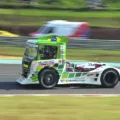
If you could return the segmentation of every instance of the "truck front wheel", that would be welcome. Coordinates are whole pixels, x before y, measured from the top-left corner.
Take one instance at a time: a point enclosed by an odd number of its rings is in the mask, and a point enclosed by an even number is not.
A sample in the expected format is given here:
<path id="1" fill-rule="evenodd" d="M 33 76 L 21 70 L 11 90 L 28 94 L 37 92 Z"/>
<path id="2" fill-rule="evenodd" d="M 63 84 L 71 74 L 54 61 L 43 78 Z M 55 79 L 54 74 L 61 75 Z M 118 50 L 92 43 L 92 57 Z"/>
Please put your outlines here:
<path id="1" fill-rule="evenodd" d="M 54 70 L 50 69 L 45 69 L 39 74 L 38 78 L 39 76 L 39 83 L 41 87 L 45 89 L 49 89 L 53 88 L 57 85 L 58 81 L 58 76 Z"/>

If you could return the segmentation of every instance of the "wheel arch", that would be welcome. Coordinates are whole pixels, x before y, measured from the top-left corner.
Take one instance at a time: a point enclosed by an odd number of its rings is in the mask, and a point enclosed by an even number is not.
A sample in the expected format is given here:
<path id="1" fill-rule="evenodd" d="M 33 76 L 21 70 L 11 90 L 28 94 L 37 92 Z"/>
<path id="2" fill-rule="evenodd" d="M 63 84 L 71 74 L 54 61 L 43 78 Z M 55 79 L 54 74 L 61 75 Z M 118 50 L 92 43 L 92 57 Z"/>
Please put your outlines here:
<path id="1" fill-rule="evenodd" d="M 60 76 L 59 75 L 58 71 L 55 69 L 49 66 L 47 66 L 43 68 L 38 72 L 38 77 L 42 72 L 43 71 L 46 69 L 49 69 L 54 70 L 57 75 L 58 75 L 58 80 Z"/>
<path id="2" fill-rule="evenodd" d="M 120 69 L 119 69 L 115 67 L 112 67 L 108 66 L 104 68 L 99 71 L 100 74 L 101 72 L 101 74 L 105 71 L 109 69 L 113 69 L 118 72 L 118 73 L 120 77 Z"/>
<path id="3" fill-rule="evenodd" d="M 108 67 L 110 68 L 106 68 L 104 71 L 107 69 L 114 69 L 116 72 L 117 70 L 117 72 L 119 75 L 119 81 L 120 79 L 120 69 L 113 67 Z"/>
<path id="4" fill-rule="evenodd" d="M 119 69 L 112 67 L 109 67 L 105 68 L 102 72 L 102 73 L 107 70 L 109 69 L 113 69 L 118 72 L 119 76 L 120 75 L 120 71 L 117 70 Z"/>

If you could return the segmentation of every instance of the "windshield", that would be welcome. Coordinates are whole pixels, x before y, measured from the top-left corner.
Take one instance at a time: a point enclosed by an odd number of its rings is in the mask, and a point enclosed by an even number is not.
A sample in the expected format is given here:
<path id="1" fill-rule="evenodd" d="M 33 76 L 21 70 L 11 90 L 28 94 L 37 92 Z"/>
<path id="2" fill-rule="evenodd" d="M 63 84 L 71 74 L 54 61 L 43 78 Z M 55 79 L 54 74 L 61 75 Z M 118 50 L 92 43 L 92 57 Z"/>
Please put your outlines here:
<path id="1" fill-rule="evenodd" d="M 43 32 L 46 28 L 46 26 L 44 26 L 40 27 L 37 31 L 38 32 L 43 33 Z"/>
<path id="2" fill-rule="evenodd" d="M 43 46 L 40 50 L 41 58 L 43 60 L 52 59 L 56 59 L 57 58 L 57 54 L 58 48 L 57 46 L 52 46 L 47 45 Z"/>
<path id="3" fill-rule="evenodd" d="M 41 27 L 36 31 L 41 33 L 43 34 L 46 34 L 53 33 L 53 29 L 55 28 L 48 26 L 43 26 Z"/>
<path id="4" fill-rule="evenodd" d="M 38 47 L 37 45 L 32 45 L 28 44 L 30 45 L 26 45 L 25 51 L 25 55 L 32 58 L 36 58 L 37 57 Z"/>

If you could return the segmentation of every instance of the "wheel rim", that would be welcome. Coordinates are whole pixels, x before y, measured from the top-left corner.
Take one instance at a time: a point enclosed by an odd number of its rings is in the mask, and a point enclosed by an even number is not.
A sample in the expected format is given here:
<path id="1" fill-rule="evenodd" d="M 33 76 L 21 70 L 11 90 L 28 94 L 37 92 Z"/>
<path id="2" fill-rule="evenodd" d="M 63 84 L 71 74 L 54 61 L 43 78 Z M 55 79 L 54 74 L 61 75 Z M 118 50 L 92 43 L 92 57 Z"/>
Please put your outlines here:
<path id="1" fill-rule="evenodd" d="M 104 79 L 104 80 L 106 83 L 107 84 L 110 86 L 116 84 L 117 80 L 117 78 L 116 73 L 112 72 L 109 72 L 105 74 Z"/>
<path id="2" fill-rule="evenodd" d="M 45 85 L 43 86 L 49 87 L 54 86 L 55 83 L 54 78 L 52 74 L 46 74 L 43 78 L 42 83 Z"/>

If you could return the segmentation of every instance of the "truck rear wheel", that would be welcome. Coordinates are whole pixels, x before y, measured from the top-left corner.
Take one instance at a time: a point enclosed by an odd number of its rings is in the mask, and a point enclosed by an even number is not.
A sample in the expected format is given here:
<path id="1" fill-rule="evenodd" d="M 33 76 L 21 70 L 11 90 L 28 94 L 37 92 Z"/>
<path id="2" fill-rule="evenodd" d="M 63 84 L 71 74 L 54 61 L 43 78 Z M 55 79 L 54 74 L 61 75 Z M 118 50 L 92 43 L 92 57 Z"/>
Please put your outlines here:
<path id="1" fill-rule="evenodd" d="M 103 87 L 108 88 L 114 88 L 112 87 L 116 86 L 117 82 L 118 84 L 119 78 L 119 73 L 117 72 L 118 71 L 112 68 L 109 68 L 107 69 L 102 73 L 101 78 L 101 82 Z"/>
<path id="2" fill-rule="evenodd" d="M 39 83 L 41 87 L 45 89 L 49 89 L 53 88 L 57 85 L 58 81 L 58 76 L 54 70 L 50 69 L 46 69 L 42 71 L 39 75 Z"/>

